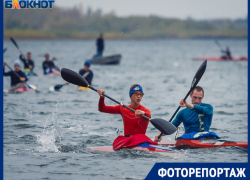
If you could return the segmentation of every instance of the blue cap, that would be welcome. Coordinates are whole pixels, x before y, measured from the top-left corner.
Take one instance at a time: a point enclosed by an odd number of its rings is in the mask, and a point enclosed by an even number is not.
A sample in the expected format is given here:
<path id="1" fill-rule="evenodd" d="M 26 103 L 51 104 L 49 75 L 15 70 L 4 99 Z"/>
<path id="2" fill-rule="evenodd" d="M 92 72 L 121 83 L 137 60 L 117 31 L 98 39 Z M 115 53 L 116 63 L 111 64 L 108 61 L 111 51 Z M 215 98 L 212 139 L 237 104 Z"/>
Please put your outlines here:
<path id="1" fill-rule="evenodd" d="M 134 92 L 139 91 L 143 94 L 144 94 L 143 91 L 142 87 L 139 85 L 135 85 L 137 86 L 133 87 L 133 89 L 130 89 L 129 96 L 131 97 Z"/>
<path id="2" fill-rule="evenodd" d="M 84 66 L 90 67 L 90 62 L 88 61 L 87 60 L 84 64 Z"/>

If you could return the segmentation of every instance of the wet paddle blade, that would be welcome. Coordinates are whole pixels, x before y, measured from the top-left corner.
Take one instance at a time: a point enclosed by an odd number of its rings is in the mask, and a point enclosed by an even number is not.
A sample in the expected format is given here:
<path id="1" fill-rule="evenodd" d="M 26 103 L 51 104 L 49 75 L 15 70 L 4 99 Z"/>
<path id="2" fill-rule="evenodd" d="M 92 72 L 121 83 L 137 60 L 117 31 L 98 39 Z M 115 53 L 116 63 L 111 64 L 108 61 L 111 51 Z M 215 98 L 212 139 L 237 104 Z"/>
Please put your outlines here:
<path id="1" fill-rule="evenodd" d="M 54 86 L 54 90 L 57 91 L 58 91 L 65 85 L 63 84 L 64 85 L 58 84 Z"/>
<path id="2" fill-rule="evenodd" d="M 33 85 L 29 84 L 26 84 L 30 90 L 31 89 L 37 90 L 37 87 Z"/>
<path id="3" fill-rule="evenodd" d="M 7 49 L 6 47 L 3 51 L 3 53 L 5 53 Z"/>
<path id="4" fill-rule="evenodd" d="M 170 135 L 174 133 L 177 129 L 173 124 L 165 120 L 161 119 L 152 119 L 150 122 L 152 123 L 155 128 L 156 128 L 161 132 L 167 135 Z"/>
<path id="5" fill-rule="evenodd" d="M 200 80 L 204 73 L 206 69 L 207 64 L 207 60 L 205 60 L 201 65 L 196 73 L 191 85 L 191 89 L 195 87 L 196 87 L 196 86 Z"/>
<path id="6" fill-rule="evenodd" d="M 11 36 L 10 39 L 14 45 L 15 45 L 18 50 L 19 48 L 19 47 L 16 42 Z"/>
<path id="7" fill-rule="evenodd" d="M 88 83 L 82 76 L 74 71 L 71 70 L 66 68 L 63 68 L 61 71 L 61 75 L 64 80 L 68 82 L 79 86 L 88 87 L 89 84 Z"/>

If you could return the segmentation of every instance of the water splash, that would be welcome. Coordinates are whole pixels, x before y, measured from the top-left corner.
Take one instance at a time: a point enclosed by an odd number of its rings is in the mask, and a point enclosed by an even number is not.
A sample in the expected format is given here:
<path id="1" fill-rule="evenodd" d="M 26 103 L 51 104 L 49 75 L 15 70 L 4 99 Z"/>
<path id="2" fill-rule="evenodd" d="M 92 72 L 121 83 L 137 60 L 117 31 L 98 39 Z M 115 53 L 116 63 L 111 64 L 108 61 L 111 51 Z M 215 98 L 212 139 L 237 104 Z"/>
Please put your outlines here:
<path id="1" fill-rule="evenodd" d="M 61 131 L 58 125 L 57 118 L 58 110 L 58 106 L 56 103 L 55 108 L 56 106 L 56 111 L 52 114 L 51 118 L 46 118 L 45 124 L 44 127 L 42 134 L 38 134 L 37 137 L 37 142 L 40 146 L 37 147 L 37 151 L 42 152 L 55 152 L 60 153 L 61 143 Z M 51 123 L 50 125 L 48 124 Z"/>

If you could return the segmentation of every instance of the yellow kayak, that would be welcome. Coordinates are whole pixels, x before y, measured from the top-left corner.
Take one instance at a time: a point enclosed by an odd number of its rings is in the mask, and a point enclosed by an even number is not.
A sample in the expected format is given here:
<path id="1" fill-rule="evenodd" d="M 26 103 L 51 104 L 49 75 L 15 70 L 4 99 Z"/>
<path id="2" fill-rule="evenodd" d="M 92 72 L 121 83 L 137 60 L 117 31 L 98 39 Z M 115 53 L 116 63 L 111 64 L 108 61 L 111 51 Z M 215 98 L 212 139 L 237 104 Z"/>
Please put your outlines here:
<path id="1" fill-rule="evenodd" d="M 29 68 L 25 68 L 24 71 L 25 72 L 30 72 L 30 69 Z"/>
<path id="2" fill-rule="evenodd" d="M 31 69 L 27 68 L 26 68 L 25 67 L 24 72 L 26 75 L 27 76 L 37 76 L 37 74 L 29 70 Z"/>
<path id="3" fill-rule="evenodd" d="M 79 86 L 78 85 L 78 90 L 82 91 L 85 90 L 90 90 L 90 88 Z"/>

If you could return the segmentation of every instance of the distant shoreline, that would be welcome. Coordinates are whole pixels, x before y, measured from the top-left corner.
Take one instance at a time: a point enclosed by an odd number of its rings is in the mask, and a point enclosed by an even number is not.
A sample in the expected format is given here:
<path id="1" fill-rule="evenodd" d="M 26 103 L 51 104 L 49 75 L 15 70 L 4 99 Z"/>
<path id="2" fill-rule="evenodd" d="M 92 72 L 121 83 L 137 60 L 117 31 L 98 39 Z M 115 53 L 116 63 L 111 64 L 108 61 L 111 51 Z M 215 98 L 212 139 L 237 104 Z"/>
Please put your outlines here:
<path id="1" fill-rule="evenodd" d="M 95 32 L 94 36 L 93 34 L 81 33 L 68 33 L 68 34 L 64 36 L 60 36 L 57 32 L 50 32 L 52 33 L 46 32 L 29 30 L 25 31 L 13 30 L 15 31 L 10 30 L 12 31 L 4 31 L 4 40 L 8 40 L 10 37 L 14 37 L 15 39 L 24 40 L 77 40 L 95 40 L 97 37 Z M 196 36 L 190 36 L 186 35 L 178 36 L 179 35 L 173 36 L 162 36 L 160 37 L 156 35 L 154 36 L 145 36 L 126 34 L 127 35 L 122 35 L 119 33 L 105 33 L 103 37 L 107 40 L 143 40 L 164 39 L 215 39 L 248 39 L 248 36 L 244 34 L 230 35 L 223 35 L 219 33 L 216 35 L 206 34 L 202 36 L 201 35 L 194 37 Z"/>

